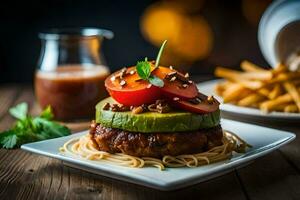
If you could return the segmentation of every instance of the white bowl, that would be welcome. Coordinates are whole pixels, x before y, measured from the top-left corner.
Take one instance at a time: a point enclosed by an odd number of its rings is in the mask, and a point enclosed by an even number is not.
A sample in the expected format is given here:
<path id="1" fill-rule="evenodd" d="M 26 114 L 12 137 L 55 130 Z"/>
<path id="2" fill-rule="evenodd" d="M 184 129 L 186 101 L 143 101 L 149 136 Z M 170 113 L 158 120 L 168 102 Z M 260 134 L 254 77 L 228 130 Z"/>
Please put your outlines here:
<path id="1" fill-rule="evenodd" d="M 276 41 L 281 30 L 285 28 L 293 22 L 300 21 L 300 0 L 278 0 L 271 4 L 267 9 L 263 15 L 260 22 L 258 30 L 258 39 L 259 45 L 263 55 L 269 64 L 274 68 L 278 62 L 285 61 L 280 59 L 276 52 Z M 300 28 L 300 22 L 299 24 L 299 30 Z"/>

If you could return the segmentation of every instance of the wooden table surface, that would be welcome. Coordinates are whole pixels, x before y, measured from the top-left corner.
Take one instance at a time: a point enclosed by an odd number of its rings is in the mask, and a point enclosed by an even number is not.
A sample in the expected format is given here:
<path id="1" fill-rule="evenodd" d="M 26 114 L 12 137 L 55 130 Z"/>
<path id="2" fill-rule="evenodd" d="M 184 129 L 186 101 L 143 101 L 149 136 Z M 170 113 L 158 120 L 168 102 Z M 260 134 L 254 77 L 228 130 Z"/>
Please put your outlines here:
<path id="1" fill-rule="evenodd" d="M 163 192 L 115 180 L 64 166 L 61 161 L 26 152 L 20 149 L 12 150 L 0 149 L 0 199 L 86 199 L 90 200 L 95 199 L 192 199 L 227 199 L 231 200 L 240 199 L 300 199 L 300 122 L 289 123 L 277 121 L 270 124 L 270 122 L 259 121 L 255 124 L 286 130 L 296 133 L 298 137 L 294 141 L 270 154 L 257 160 L 244 168 L 239 169 L 217 178 L 190 187 L 175 191 L 169 192 Z M 21 102 L 28 102 L 31 109 L 31 113 L 36 114 L 38 109 L 35 102 L 32 88 L 28 86 L 12 85 L 0 86 L 0 131 L 8 128 L 12 125 L 13 120 L 7 113 L 8 108 Z M 73 127 L 74 131 L 83 127 Z M 233 119 L 237 119 L 233 116 L 224 116 Z M 241 121 L 248 121 L 246 118 Z"/>

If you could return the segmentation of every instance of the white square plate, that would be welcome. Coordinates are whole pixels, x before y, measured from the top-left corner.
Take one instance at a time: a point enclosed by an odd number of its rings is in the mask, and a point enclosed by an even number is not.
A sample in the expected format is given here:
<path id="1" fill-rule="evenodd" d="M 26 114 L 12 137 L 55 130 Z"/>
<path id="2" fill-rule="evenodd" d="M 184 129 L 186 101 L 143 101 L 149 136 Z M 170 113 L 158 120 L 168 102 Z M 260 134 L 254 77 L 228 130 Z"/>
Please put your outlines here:
<path id="1" fill-rule="evenodd" d="M 54 139 L 48 140 L 22 145 L 21 148 L 27 151 L 62 160 L 66 162 L 70 166 L 108 177 L 141 185 L 161 190 L 172 190 L 177 189 L 201 182 L 226 173 L 244 165 L 251 161 L 268 153 L 293 140 L 296 136 L 292 133 L 263 127 L 229 120 L 222 119 L 221 124 L 224 129 L 234 132 L 253 146 L 253 147 L 244 154 L 234 154 L 231 160 L 224 161 L 204 166 L 193 168 L 169 168 L 163 171 L 161 171 L 156 168 L 147 167 L 138 169 L 118 166 L 107 163 L 100 164 L 94 161 L 78 159 L 63 155 L 59 152 L 59 148 L 67 141 L 72 138 L 80 136 L 87 133 L 86 131 L 68 136 Z"/>

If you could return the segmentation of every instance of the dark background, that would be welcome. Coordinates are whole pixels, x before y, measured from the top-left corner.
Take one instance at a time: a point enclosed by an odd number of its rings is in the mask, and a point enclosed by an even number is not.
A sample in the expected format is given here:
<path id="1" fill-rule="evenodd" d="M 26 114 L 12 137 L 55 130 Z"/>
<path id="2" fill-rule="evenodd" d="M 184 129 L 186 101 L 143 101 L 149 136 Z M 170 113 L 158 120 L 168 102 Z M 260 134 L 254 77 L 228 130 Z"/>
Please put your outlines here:
<path id="1" fill-rule="evenodd" d="M 50 28 L 83 27 L 98 27 L 112 30 L 115 34 L 115 39 L 104 42 L 103 50 L 108 64 L 112 71 L 124 66 L 129 66 L 135 64 L 137 60 L 147 56 L 153 59 L 157 52 L 157 48 L 144 39 L 141 33 L 139 25 L 140 17 L 148 5 L 157 2 L 152 0 L 134 1 L 113 1 L 105 0 L 91 1 L 53 0 L 46 0 L 42 1 L 10 1 L 10 3 L 1 3 L 0 8 L 0 82 L 32 82 L 34 70 L 36 67 L 40 49 L 40 42 L 38 38 L 38 32 Z M 245 17 L 241 8 L 242 1 L 235 0 L 229 1 L 206 0 L 201 11 L 201 15 L 204 16 L 211 27 L 214 35 L 214 45 L 211 54 L 203 60 L 195 62 L 189 71 L 195 75 L 212 74 L 215 66 L 220 65 L 232 67 L 238 67 L 240 61 L 244 59 L 248 59 L 260 65 L 268 66 L 261 54 L 257 42 L 257 24 L 250 23 Z"/>

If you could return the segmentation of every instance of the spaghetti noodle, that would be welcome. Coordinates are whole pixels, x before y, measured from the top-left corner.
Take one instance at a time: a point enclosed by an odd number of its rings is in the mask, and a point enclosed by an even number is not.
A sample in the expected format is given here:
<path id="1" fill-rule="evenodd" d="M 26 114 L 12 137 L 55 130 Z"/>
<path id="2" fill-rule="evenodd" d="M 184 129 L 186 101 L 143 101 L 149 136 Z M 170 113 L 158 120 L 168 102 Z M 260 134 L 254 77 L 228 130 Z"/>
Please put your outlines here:
<path id="1" fill-rule="evenodd" d="M 232 158 L 231 157 L 233 152 L 244 153 L 246 149 L 246 147 L 252 147 L 239 137 L 233 133 L 228 131 L 223 131 L 223 144 L 219 146 L 213 148 L 205 152 L 195 154 L 191 154 L 175 156 L 171 156 L 167 155 L 160 159 L 148 157 L 143 157 L 141 158 L 120 153 L 112 154 L 104 151 L 100 151 L 95 147 L 93 142 L 90 138 L 89 134 L 82 136 L 78 138 L 74 138 L 66 142 L 60 149 L 61 152 L 67 155 L 78 157 L 82 159 L 92 160 L 100 162 L 107 162 L 123 166 L 137 168 L 141 168 L 145 166 L 151 166 L 159 168 L 161 170 L 165 169 L 165 167 L 195 167 L 212 163 Z"/>

